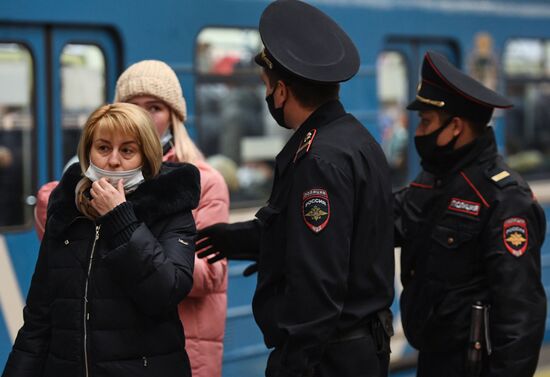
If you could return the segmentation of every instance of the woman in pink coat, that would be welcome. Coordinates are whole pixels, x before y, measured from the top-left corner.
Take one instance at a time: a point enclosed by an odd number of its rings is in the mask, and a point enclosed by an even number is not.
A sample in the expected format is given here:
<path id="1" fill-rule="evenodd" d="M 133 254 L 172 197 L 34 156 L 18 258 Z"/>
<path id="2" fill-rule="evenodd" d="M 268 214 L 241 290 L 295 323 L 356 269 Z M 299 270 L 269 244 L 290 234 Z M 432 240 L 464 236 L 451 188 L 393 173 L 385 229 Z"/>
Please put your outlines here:
<path id="1" fill-rule="evenodd" d="M 210 225 L 221 222 L 228 222 L 229 212 L 229 194 L 223 176 L 205 162 L 203 157 L 188 135 L 184 125 L 186 117 L 186 104 L 179 81 L 173 70 L 162 61 L 146 60 L 134 64 L 124 71 L 117 82 L 115 98 L 115 102 L 127 102 L 135 104 L 149 111 L 163 143 L 164 161 L 183 162 L 193 163 L 200 171 L 201 193 L 198 207 L 193 212 L 196 225 L 199 230 Z M 181 320 L 184 324 L 186 340 L 186 349 L 189 355 L 193 377 L 221 377 L 223 342 L 227 305 L 227 262 L 210 264 L 205 260 L 195 257 L 194 282 L 191 292 L 178 308 Z M 58 182 L 49 182 L 40 189 L 35 213 L 37 234 L 42 238 L 46 217 L 46 211 L 49 195 Z"/>

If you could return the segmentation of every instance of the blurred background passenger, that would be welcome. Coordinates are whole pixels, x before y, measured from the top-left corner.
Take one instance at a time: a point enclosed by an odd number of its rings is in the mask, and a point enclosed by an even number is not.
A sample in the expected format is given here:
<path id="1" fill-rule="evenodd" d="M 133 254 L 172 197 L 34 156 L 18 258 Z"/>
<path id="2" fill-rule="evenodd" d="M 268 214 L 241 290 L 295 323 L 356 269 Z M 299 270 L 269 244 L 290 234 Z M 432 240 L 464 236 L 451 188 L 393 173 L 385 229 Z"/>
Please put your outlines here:
<path id="1" fill-rule="evenodd" d="M 186 353 L 184 332 L 178 316 L 178 303 L 192 290 L 193 278 L 195 225 L 190 211 L 197 206 L 200 187 L 198 170 L 190 164 L 163 165 L 160 141 L 148 113 L 137 106 L 121 103 L 100 107 L 90 116 L 82 132 L 78 149 L 80 163 L 70 166 L 51 196 L 47 225 L 24 311 L 24 324 L 19 332 L 3 373 L 3 377 L 28 376 L 54 377 L 87 375 L 93 377 L 157 376 L 174 377 L 191 376 L 190 364 Z"/>

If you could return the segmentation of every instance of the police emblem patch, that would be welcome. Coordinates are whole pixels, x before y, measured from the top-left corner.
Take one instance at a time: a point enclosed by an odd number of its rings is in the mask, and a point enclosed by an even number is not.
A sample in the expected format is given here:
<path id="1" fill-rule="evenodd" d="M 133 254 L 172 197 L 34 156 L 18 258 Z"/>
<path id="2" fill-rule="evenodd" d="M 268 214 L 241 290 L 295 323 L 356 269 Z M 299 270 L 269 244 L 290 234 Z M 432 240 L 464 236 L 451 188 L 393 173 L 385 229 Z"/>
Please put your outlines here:
<path id="1" fill-rule="evenodd" d="M 525 252 L 527 248 L 528 244 L 528 234 L 526 221 L 524 219 L 516 217 L 508 219 L 504 221 L 503 230 L 503 237 L 504 243 L 508 251 L 513 255 L 517 257 L 522 256 Z"/>
<path id="2" fill-rule="evenodd" d="M 452 198 L 449 204 L 448 209 L 454 211 L 469 214 L 475 216 L 479 216 L 480 207 L 480 203 L 478 203 L 456 198 Z"/>
<path id="3" fill-rule="evenodd" d="M 327 226 L 330 216 L 330 205 L 327 192 L 323 189 L 312 189 L 303 193 L 302 208 L 302 215 L 305 222 L 309 229 L 316 233 L 320 232 Z"/>

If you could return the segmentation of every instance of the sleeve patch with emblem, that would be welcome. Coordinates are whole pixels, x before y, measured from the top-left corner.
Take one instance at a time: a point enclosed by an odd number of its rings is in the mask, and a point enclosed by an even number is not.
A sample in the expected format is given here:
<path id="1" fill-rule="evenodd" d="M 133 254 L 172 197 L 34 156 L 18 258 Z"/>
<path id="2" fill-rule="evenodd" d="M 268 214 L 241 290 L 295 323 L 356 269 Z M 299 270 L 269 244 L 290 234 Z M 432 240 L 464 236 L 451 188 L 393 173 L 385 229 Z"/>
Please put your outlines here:
<path id="1" fill-rule="evenodd" d="M 504 221 L 503 230 L 503 240 L 506 247 L 509 252 L 513 255 L 517 257 L 522 256 L 525 252 L 527 248 L 528 244 L 528 237 L 527 224 L 525 220 L 521 218 L 516 217 L 512 217 Z"/>
<path id="2" fill-rule="evenodd" d="M 306 225 L 315 233 L 319 233 L 327 226 L 330 216 L 330 205 L 327 191 L 323 189 L 312 189 L 303 193 L 302 208 L 302 215 Z"/>

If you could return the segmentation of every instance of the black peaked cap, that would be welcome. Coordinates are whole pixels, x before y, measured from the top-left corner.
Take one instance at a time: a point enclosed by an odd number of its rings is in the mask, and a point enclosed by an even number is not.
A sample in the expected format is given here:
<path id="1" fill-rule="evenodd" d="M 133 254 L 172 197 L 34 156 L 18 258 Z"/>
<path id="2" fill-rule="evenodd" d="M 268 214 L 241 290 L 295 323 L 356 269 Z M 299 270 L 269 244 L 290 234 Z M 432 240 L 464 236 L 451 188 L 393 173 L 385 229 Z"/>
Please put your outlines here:
<path id="1" fill-rule="evenodd" d="M 349 37 L 338 24 L 318 9 L 306 3 L 296 0 L 277 0 L 269 5 L 262 14 L 259 25 L 260 34 L 265 48 L 255 59 L 256 63 L 266 68 L 280 70 L 300 78 L 320 83 L 336 83 L 346 81 L 353 77 L 357 72 L 359 67 L 359 55 L 355 46 Z"/>
<path id="2" fill-rule="evenodd" d="M 406 107 L 410 110 L 444 110 L 455 116 L 463 116 L 475 121 L 488 123 L 492 115 L 494 108 L 509 108 L 513 105 L 508 99 L 489 89 L 455 67 L 443 55 L 429 50 L 425 56 L 423 62 L 421 83 L 418 85 L 416 99 Z"/>

